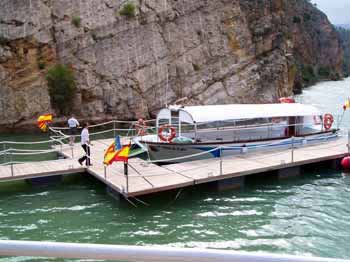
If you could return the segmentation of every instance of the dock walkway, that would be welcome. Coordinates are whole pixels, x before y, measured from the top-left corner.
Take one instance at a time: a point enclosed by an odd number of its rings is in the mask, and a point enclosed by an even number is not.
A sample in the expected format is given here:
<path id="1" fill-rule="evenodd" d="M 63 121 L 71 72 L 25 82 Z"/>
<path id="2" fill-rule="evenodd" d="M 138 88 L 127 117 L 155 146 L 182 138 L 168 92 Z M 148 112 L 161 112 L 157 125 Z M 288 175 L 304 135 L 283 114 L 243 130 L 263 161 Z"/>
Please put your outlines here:
<path id="1" fill-rule="evenodd" d="M 174 189 L 178 189 L 194 185 L 257 174 L 269 171 L 280 170 L 330 160 L 340 159 L 348 154 L 347 141 L 346 137 L 316 145 L 311 145 L 291 150 L 275 151 L 267 151 L 256 153 L 247 153 L 235 156 L 194 161 L 168 165 L 159 166 L 138 158 L 129 159 L 128 177 L 124 175 L 124 168 L 123 163 L 118 162 L 106 168 L 103 164 L 104 152 L 113 140 L 109 139 L 95 140 L 91 148 L 92 166 L 87 168 L 79 165 L 77 159 L 84 154 L 80 145 L 76 144 L 72 147 L 66 146 L 61 148 L 57 146 L 58 153 L 67 159 L 28 163 L 13 165 L 13 173 L 10 166 L 0 166 L 0 182 L 4 181 L 33 178 L 57 175 L 69 174 L 86 172 L 92 175 L 118 193 L 128 197 L 134 197 Z"/>
<path id="2" fill-rule="evenodd" d="M 87 172 L 91 174 L 118 192 L 124 194 L 126 197 L 143 195 L 200 184 L 227 179 L 294 167 L 331 160 L 340 159 L 348 154 L 347 142 L 347 138 L 339 138 L 339 139 L 322 143 L 318 145 L 312 145 L 294 149 L 292 154 L 292 150 L 275 151 L 242 154 L 242 155 L 193 161 L 175 164 L 159 166 L 138 158 L 133 158 L 129 160 L 128 178 L 124 174 L 124 168 L 122 163 L 115 163 L 105 169 L 102 163 L 103 159 L 104 151 L 113 140 L 99 140 L 93 142 L 92 151 L 93 166 L 88 168 Z M 74 147 L 74 155 L 82 155 L 82 150 L 78 147 Z M 68 157 L 71 152 L 62 150 L 62 154 Z"/>

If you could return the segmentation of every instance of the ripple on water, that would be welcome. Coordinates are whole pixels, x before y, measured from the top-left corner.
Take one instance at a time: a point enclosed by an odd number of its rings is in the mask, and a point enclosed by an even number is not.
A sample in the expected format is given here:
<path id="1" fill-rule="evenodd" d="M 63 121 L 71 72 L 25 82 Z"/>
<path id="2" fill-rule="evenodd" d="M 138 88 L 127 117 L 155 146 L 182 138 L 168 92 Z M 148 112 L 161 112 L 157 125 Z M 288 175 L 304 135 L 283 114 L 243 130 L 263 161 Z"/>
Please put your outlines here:
<path id="1" fill-rule="evenodd" d="M 205 217 L 214 217 L 231 216 L 255 216 L 253 215 L 259 216 L 263 214 L 263 212 L 255 211 L 257 210 L 242 210 L 242 211 L 224 212 L 220 212 L 214 211 L 201 213 L 197 214 L 198 216 Z"/>

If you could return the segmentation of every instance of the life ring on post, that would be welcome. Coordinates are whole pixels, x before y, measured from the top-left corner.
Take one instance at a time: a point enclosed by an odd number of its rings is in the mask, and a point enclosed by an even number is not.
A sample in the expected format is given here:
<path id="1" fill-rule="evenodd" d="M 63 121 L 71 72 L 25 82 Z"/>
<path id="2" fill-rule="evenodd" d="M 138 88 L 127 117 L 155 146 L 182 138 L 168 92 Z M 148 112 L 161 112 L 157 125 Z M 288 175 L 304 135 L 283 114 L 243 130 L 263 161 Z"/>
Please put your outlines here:
<path id="1" fill-rule="evenodd" d="M 331 129 L 333 122 L 334 124 L 334 119 L 332 115 L 330 114 L 325 114 L 324 117 L 323 121 L 324 127 L 327 130 Z"/>
<path id="2" fill-rule="evenodd" d="M 290 97 L 283 97 L 279 98 L 279 103 L 295 103 L 295 99 Z"/>
<path id="3" fill-rule="evenodd" d="M 161 141 L 162 141 L 166 142 L 171 143 L 172 141 L 176 136 L 176 132 L 175 128 L 168 124 L 164 125 L 162 125 L 158 130 L 158 135 Z M 169 132 L 165 137 L 163 133 L 164 129 L 168 129 L 170 130 L 170 134 Z"/>
<path id="4" fill-rule="evenodd" d="M 135 127 L 136 131 L 138 136 L 143 136 L 147 134 L 146 130 L 147 128 L 147 124 L 145 120 L 141 118 L 136 122 Z"/>

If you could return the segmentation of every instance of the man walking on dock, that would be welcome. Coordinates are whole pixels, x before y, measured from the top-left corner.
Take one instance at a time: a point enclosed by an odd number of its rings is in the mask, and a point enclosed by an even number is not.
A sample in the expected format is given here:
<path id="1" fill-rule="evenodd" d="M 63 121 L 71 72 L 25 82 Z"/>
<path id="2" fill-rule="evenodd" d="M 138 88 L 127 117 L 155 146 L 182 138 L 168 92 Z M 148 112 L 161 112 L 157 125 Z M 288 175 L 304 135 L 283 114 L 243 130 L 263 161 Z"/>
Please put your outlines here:
<path id="1" fill-rule="evenodd" d="M 71 118 L 68 119 L 68 123 L 69 129 L 70 141 L 69 143 L 72 147 L 74 144 L 75 137 L 78 133 L 78 129 L 77 129 L 79 125 L 80 125 L 78 121 L 74 116 L 75 115 L 71 115 Z"/>
<path id="2" fill-rule="evenodd" d="M 90 155 L 90 147 L 91 145 L 89 137 L 89 132 L 88 130 L 89 124 L 85 122 L 84 127 L 81 133 L 81 143 L 82 147 L 86 154 L 77 161 L 79 162 L 81 166 L 83 162 L 86 161 L 86 166 L 91 166 Z"/>

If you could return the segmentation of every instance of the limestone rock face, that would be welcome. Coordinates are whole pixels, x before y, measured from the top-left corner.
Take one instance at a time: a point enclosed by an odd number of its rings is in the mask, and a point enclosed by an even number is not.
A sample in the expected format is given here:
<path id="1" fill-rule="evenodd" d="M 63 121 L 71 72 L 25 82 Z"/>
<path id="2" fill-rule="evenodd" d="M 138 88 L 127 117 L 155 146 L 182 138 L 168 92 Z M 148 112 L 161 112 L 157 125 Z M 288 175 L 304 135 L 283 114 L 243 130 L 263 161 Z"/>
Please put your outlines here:
<path id="1" fill-rule="evenodd" d="M 170 104 L 186 96 L 186 104 L 259 103 L 275 102 L 279 97 L 292 95 L 296 80 L 301 77 L 300 69 L 303 64 L 330 67 L 341 75 L 342 53 L 339 39 L 326 17 L 306 0 L 132 0 L 136 7 L 136 17 L 121 16 L 119 12 L 125 2 L 121 0 L 26 0 L 2 0 L 0 4 L 0 125 L 14 124 L 52 110 L 45 76 L 48 69 L 57 62 L 73 66 L 78 87 L 74 112 L 85 118 L 112 116 L 119 119 L 132 119 L 151 116 L 166 104 Z M 74 17 L 81 19 L 78 26 L 71 22 Z"/>

